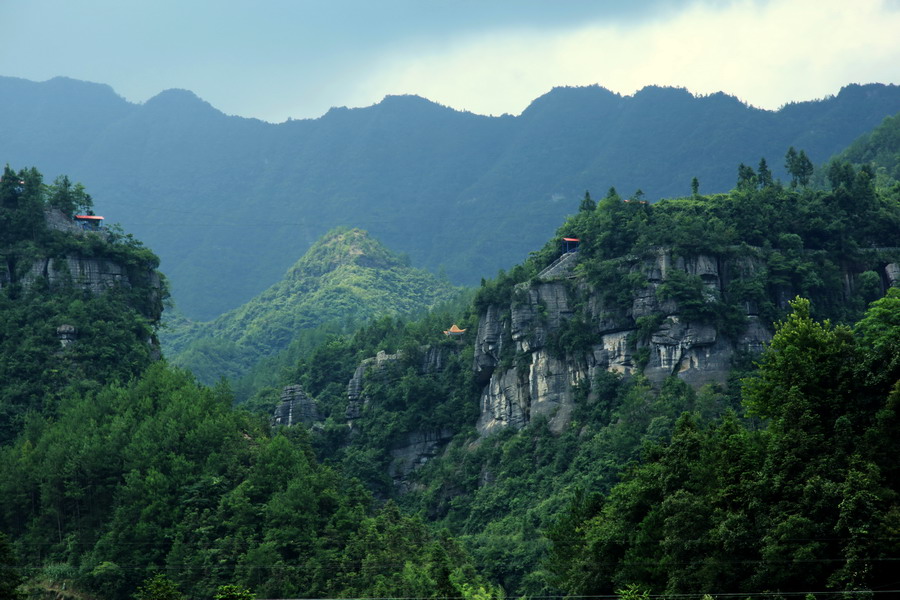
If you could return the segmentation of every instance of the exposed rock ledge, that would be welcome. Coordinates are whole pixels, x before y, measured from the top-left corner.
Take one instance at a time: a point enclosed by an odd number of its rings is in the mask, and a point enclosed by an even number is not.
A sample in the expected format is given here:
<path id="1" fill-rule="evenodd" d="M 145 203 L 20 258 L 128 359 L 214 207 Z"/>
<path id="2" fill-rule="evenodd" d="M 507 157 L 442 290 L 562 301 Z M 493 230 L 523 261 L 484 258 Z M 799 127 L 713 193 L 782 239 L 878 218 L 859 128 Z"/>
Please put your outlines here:
<path id="1" fill-rule="evenodd" d="M 736 353 L 759 353 L 772 338 L 771 327 L 761 322 L 755 305 L 747 303 L 745 329 L 733 338 L 726 337 L 711 324 L 689 322 L 682 317 L 676 302 L 660 300 L 656 291 L 674 269 L 700 277 L 707 302 L 719 300 L 731 279 L 751 276 L 764 267 L 762 261 L 746 255 L 732 260 L 704 254 L 682 259 L 660 248 L 655 257 L 636 262 L 631 271 L 642 273 L 647 283 L 634 295 L 630 307 L 624 311 L 604 306 L 601 294 L 579 279 L 569 279 L 569 272 L 550 273 L 517 287 L 514 302 L 509 306 L 490 305 L 480 316 L 473 363 L 476 379 L 483 387 L 480 398 L 481 413 L 476 428 L 482 436 L 506 427 L 522 428 L 536 416 L 545 414 L 553 431 L 562 431 L 569 422 L 578 386 L 589 388 L 599 370 L 629 374 L 641 371 L 654 385 L 673 375 L 694 386 L 726 382 Z M 547 346 L 550 338 L 576 314 L 576 301 L 592 342 L 572 355 L 553 356 Z M 661 323 L 643 339 L 638 339 L 637 319 L 657 315 Z M 884 268 L 883 278 L 887 285 L 896 285 L 900 278 L 900 267 L 891 263 Z M 785 308 L 792 291 L 784 288 L 778 295 L 778 304 Z M 856 274 L 850 274 L 845 278 L 851 282 Z"/>

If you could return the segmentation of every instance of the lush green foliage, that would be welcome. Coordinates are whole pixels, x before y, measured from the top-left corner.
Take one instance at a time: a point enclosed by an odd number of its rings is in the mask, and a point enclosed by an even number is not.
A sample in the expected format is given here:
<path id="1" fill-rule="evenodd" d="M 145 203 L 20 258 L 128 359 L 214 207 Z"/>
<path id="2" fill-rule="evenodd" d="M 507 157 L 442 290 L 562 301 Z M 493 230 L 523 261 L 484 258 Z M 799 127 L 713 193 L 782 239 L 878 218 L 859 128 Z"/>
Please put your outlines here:
<path id="1" fill-rule="evenodd" d="M 405 258 L 392 253 L 362 230 L 339 228 L 324 236 L 286 273 L 284 279 L 244 305 L 208 323 L 170 322 L 162 337 L 166 354 L 174 364 L 188 368 L 202 381 L 212 383 L 221 377 L 238 378 L 260 359 L 277 353 L 296 341 L 305 346 L 303 333 L 327 324 L 340 324 L 343 331 L 349 332 L 367 319 L 379 315 L 408 315 L 431 308 L 459 292 L 453 286 L 423 270 L 411 268 Z"/>
<path id="2" fill-rule="evenodd" d="M 19 588 L 24 579 L 19 570 L 20 568 L 13 553 L 7 537 L 4 533 L 0 532 L 0 600 L 19 600 L 23 597 Z"/>
<path id="3" fill-rule="evenodd" d="M 729 413 L 708 425 L 688 414 L 680 419 L 671 440 L 646 448 L 643 459 L 607 494 L 577 498 L 551 532 L 554 580 L 572 595 L 606 594 L 634 582 L 661 594 L 734 593 L 756 590 L 786 593 L 877 590 L 892 585 L 897 554 L 898 470 L 889 450 L 896 444 L 900 374 L 896 343 L 884 344 L 899 337 L 900 290 L 894 289 L 874 304 L 855 330 L 811 320 L 808 300 L 792 302 L 793 312 L 782 322 L 757 374 L 749 380 L 743 398 L 752 412 L 765 418 L 765 428 L 752 427 Z M 876 361 L 886 361 L 887 369 L 870 370 Z"/>
<path id="4" fill-rule="evenodd" d="M 862 136 L 839 155 L 839 159 L 859 165 L 867 165 L 871 167 L 880 186 L 886 187 L 900 183 L 900 113 L 887 118 L 877 127 L 872 131 Z"/>
<path id="5" fill-rule="evenodd" d="M 601 372 L 577 391 L 573 419 L 559 431 L 537 417 L 522 431 L 506 430 L 482 440 L 474 437 L 480 387 L 473 374 L 473 335 L 451 338 L 441 333 L 453 322 L 474 333 L 479 313 L 491 306 L 504 311 L 524 300 L 517 283 L 529 281 L 560 254 L 557 239 L 479 290 L 471 305 L 446 307 L 413 321 L 394 315 L 377 318 L 350 334 L 328 317 L 272 360 L 281 373 L 250 373 L 248 406 L 269 414 L 279 384 L 298 383 L 317 401 L 324 423 L 313 428 L 270 429 L 264 417 L 236 408 L 227 384 L 204 388 L 188 373 L 151 360 L 146 340 L 156 322 L 127 289 L 94 296 L 68 286 L 10 285 L 2 290 L 0 344 L 5 407 L 19 407 L 0 452 L 0 530 L 9 533 L 16 553 L 48 590 L 61 583 L 103 598 L 208 597 L 418 597 L 482 599 L 502 595 L 613 594 L 636 598 L 657 594 L 866 590 L 889 582 L 897 549 L 899 469 L 892 457 L 898 436 L 900 295 L 894 290 L 875 302 L 854 328 L 849 326 L 882 291 L 881 268 L 894 254 L 900 198 L 896 190 L 875 189 L 871 170 L 835 162 L 828 191 L 781 187 L 762 160 L 757 168 L 742 167 L 740 190 L 645 205 L 639 193 L 624 201 L 613 189 L 594 206 L 587 200 L 559 231 L 582 239 L 579 275 L 599 289 L 610 311 L 621 310 L 645 277 L 633 270 L 639 260 L 664 248 L 683 260 L 703 253 L 738 263 L 721 296 L 710 297 L 702 279 L 686 273 L 667 277 L 658 288 L 661 301 L 676 301 L 686 318 L 714 324 L 725 333 L 739 330 L 742 303 L 754 301 L 765 318 L 783 318 L 771 349 L 740 395 L 738 385 L 694 389 L 674 377 L 655 389 L 642 377 Z M 19 262 L 55 247 L 146 264 L 145 250 L 121 234 L 67 238 L 42 229 L 31 213 L 48 202 L 38 174 L 23 171 L 4 197 L 5 251 Z M 294 282 L 320 280 L 343 268 L 345 252 L 391 269 L 396 257 L 351 245 L 325 245 L 315 259 L 292 273 Z M 586 348 L 584 299 L 575 298 L 575 314 L 547 344 L 557 356 L 577 355 Z M 404 472 L 403 451 L 428 436 L 450 442 L 443 454 Z M 229 332 L 252 329 L 263 340 L 293 326 L 267 324 L 260 306 L 245 311 Z M 72 320 L 89 323 L 77 344 L 60 350 L 54 327 Z M 632 322 L 639 342 L 661 325 L 665 315 L 650 314 Z M 360 396 L 351 407 L 346 385 L 363 360 L 367 361 Z M 780 296 L 800 291 L 812 296 L 781 316 Z M 209 349 L 240 355 L 239 339 Z M 516 366 L 523 357 L 508 351 L 500 361 Z M 840 273 L 860 273 L 845 287 Z M 823 314 L 842 324 L 818 323 Z"/>
<path id="6" fill-rule="evenodd" d="M 42 183 L 42 176 L 35 168 L 15 172 L 7 166 L 0 184 L 0 382 L 0 443 L 10 440 L 20 430 L 29 411 L 52 415 L 59 396 L 138 375 L 153 359 L 156 330 L 166 292 L 164 282 L 158 283 L 154 271 L 159 259 L 131 237 L 116 231 L 80 234 L 47 226 L 61 195 L 68 194 L 75 208 L 89 207 L 89 198 L 80 187 L 63 178 L 49 186 Z M 108 261 L 124 268 L 129 282 L 99 294 L 84 287 L 73 273 L 51 284 L 39 265 L 64 264 L 69 256 L 81 261 Z M 65 324 L 74 327 L 75 340 L 62 348 L 57 328 Z"/>
<path id="7" fill-rule="evenodd" d="M 50 284 L 46 278 L 26 278 L 14 264 L 62 255 L 111 260 L 135 269 L 155 267 L 155 258 L 131 238 L 118 232 L 84 234 L 46 227 L 44 211 L 58 192 L 54 186 L 44 186 L 36 169 L 12 174 L 8 168 L 4 183 L 14 176 L 16 185 L 5 189 L 0 214 L 5 221 L 3 254 L 7 273 L 0 296 L 0 365 L 3 436 L 0 455 L 0 531 L 8 532 L 23 566 L 34 572 L 29 593 L 56 593 L 67 588 L 106 598 L 170 599 L 183 597 L 247 597 L 248 590 L 263 597 L 330 596 L 460 596 L 494 588 L 476 574 L 466 553 L 451 539 L 434 533 L 419 519 L 401 515 L 394 506 L 376 508 L 361 484 L 317 463 L 305 432 L 294 430 L 271 433 L 265 419 L 233 409 L 234 399 L 227 386 L 202 387 L 188 374 L 152 360 L 154 337 L 163 291 L 136 277 L 135 284 L 96 294 L 69 280 Z M 383 269 L 399 268 L 403 261 L 374 247 L 355 255 L 358 261 L 394 261 Z M 384 343 L 383 331 L 401 323 L 388 318 L 357 335 L 371 343 Z M 75 324 L 78 337 L 62 347 L 56 332 L 60 324 Z M 329 265 L 317 262 L 307 280 L 326 276 Z M 0 567 L 13 568 L 4 536 Z M 3 580 L 11 595 L 19 580 L 10 575 Z M 314 342 L 294 349 L 306 357 Z M 403 281 L 384 277 L 399 289 Z M 407 303 L 417 301 L 407 289 Z"/>
<path id="8" fill-rule="evenodd" d="M 69 581 L 109 598 L 127 598 L 149 574 L 164 568 L 172 583 L 191 596 L 211 597 L 220 585 L 241 585 L 264 597 L 327 596 L 352 593 L 361 596 L 432 596 L 438 591 L 456 597 L 462 584 L 485 583 L 476 576 L 464 552 L 452 540 L 432 534 L 420 520 L 401 515 L 391 505 L 375 511 L 364 488 L 315 462 L 304 431 L 293 430 L 271 435 L 261 420 L 231 408 L 232 398 L 225 389 L 201 388 L 187 375 L 158 363 L 129 386 L 107 386 L 91 393 L 64 397 L 53 420 L 33 417 L 16 443 L 0 450 L 0 493 L 4 499 L 0 527 L 12 533 L 26 564 L 66 563 L 73 566 Z M 153 578 L 141 588 L 145 597 L 156 597 L 157 588 L 171 590 Z"/>
<path id="9" fill-rule="evenodd" d="M 702 254 L 728 259 L 738 267 L 725 278 L 725 294 L 712 298 L 700 277 L 674 269 L 659 287 L 660 300 L 674 300 L 685 319 L 713 324 L 726 335 L 736 336 L 745 325 L 746 303 L 754 303 L 763 319 L 772 322 L 784 314 L 780 297 L 799 291 L 815 298 L 815 313 L 849 323 L 860 317 L 866 304 L 881 294 L 884 286 L 876 271 L 897 257 L 895 242 L 900 206 L 895 191 L 875 189 L 867 171 L 842 164 L 831 189 L 788 188 L 748 167 L 744 169 L 749 183 L 729 194 L 671 200 L 649 205 L 636 196 L 624 201 L 613 189 L 592 209 L 586 201 L 557 234 L 581 238 L 580 272 L 609 306 L 627 317 L 637 286 L 646 284 L 646 276 L 634 273 L 634 265 L 665 248 L 684 260 Z M 634 487 L 614 487 L 622 470 L 654 459 L 658 450 L 642 450 L 647 445 L 667 444 L 674 431 L 742 431 L 759 427 L 762 420 L 745 421 L 737 381 L 729 388 L 694 390 L 674 379 L 656 391 L 639 377 L 626 380 L 606 373 L 593 383 L 591 399 L 583 389 L 571 427 L 555 435 L 538 419 L 522 432 L 506 431 L 472 445 L 471 432 L 462 427 L 447 452 L 412 475 L 412 489 L 399 500 L 411 510 L 421 511 L 462 539 L 489 576 L 513 594 L 596 593 L 599 588 L 575 587 L 577 578 L 601 576 L 589 572 L 597 554 L 586 555 L 583 562 L 573 562 L 570 549 L 572 530 L 597 513 L 607 492 L 655 506 L 663 491 L 642 497 Z M 404 329 L 372 328 L 385 343 L 359 355 L 359 342 L 347 338 L 326 345 L 316 359 L 301 363 L 298 375 L 309 372 L 305 385 L 318 398 L 332 397 L 335 410 L 317 448 L 321 456 L 336 459 L 383 495 L 391 493 L 386 449 L 402 444 L 402 433 L 417 426 L 404 411 L 412 405 L 414 415 L 427 405 L 400 398 L 430 398 L 423 375 L 401 360 L 372 375 L 367 384 L 367 413 L 353 425 L 356 438 L 337 425 L 343 413 L 344 383 L 360 360 L 380 349 L 393 353 L 405 343 L 393 341 Z M 764 443 L 748 432 L 750 438 L 716 441 L 699 462 L 711 486 L 721 486 L 725 495 L 751 494 L 733 474 L 712 475 L 716 467 L 736 469 L 764 456 Z M 479 314 L 494 306 L 502 311 L 519 302 L 517 284 L 528 281 L 560 255 L 558 239 L 552 241 L 523 264 L 480 286 L 473 304 Z M 576 314 L 546 341 L 549 350 L 559 357 L 587 348 L 585 318 L 575 293 Z M 609 581 L 605 594 L 637 582 L 661 590 L 686 590 L 701 577 L 686 570 L 670 589 L 646 578 L 647 568 L 638 566 Z M 830 360 L 810 355 L 823 389 L 834 381 L 824 374 L 847 358 L 833 352 Z M 631 324 L 645 338 L 660 325 L 665 315 L 651 314 Z M 560 530 L 558 507 L 571 502 L 586 516 L 569 518 L 570 530 Z M 860 274 L 848 291 L 839 274 L 847 268 Z M 654 572 L 659 577 L 681 564 L 675 555 Z M 551 541 L 558 547 L 543 568 L 533 568 L 545 558 Z M 648 482 L 667 471 L 669 464 L 647 472 Z M 516 365 L 516 355 L 501 356 L 501 368 Z M 785 393 L 774 390 L 759 395 L 777 402 Z M 880 338 L 879 347 L 890 348 L 889 335 Z M 665 514 L 680 515 L 677 502 Z M 852 394 L 834 402 L 855 403 Z M 754 589 L 761 589 L 763 578 L 753 580 Z M 680 413 L 690 414 L 676 426 Z M 676 475 L 666 480 L 678 487 Z M 444 398 L 456 388 L 444 388 Z"/>
<path id="10" fill-rule="evenodd" d="M 660 300 L 674 300 L 680 314 L 688 320 L 716 325 L 719 331 L 733 337 L 743 331 L 748 304 L 753 306 L 764 322 L 771 323 L 785 314 L 787 297 L 798 294 L 813 300 L 817 316 L 848 322 L 858 319 L 867 303 L 882 294 L 882 280 L 875 271 L 899 258 L 896 232 L 900 230 L 900 188 L 877 189 L 869 167 L 857 169 L 848 163 L 834 162 L 830 191 L 799 187 L 786 188 L 776 181 L 759 182 L 752 167 L 742 168 L 750 182 L 727 194 L 674 199 L 648 204 L 635 197 L 624 199 L 612 188 L 593 210 L 580 210 L 558 230 L 557 237 L 523 264 L 481 286 L 474 303 L 481 312 L 489 305 L 508 305 L 513 299 L 515 285 L 529 280 L 560 255 L 560 237 L 581 238 L 579 269 L 610 312 L 609 316 L 633 327 L 628 315 L 636 293 L 647 284 L 647 275 L 640 270 L 644 261 L 666 251 L 675 259 L 692 259 L 701 254 L 731 265 L 723 293 L 710 295 L 700 277 L 672 268 L 657 291 Z M 843 269 L 863 273 L 849 290 L 841 279 Z"/>
<path id="11" fill-rule="evenodd" d="M 134 595 L 134 600 L 184 600 L 184 596 L 179 592 L 177 586 L 163 574 L 157 574 L 146 580 L 137 590 Z"/>
<path id="12" fill-rule="evenodd" d="M 490 578 L 502 584 L 509 594 L 538 596 L 560 592 L 551 576 L 555 568 L 540 566 L 549 546 L 546 531 L 552 528 L 561 509 L 584 490 L 608 490 L 625 467 L 639 459 L 643 443 L 668 439 L 680 412 L 689 411 L 705 421 L 721 414 L 732 403 L 728 396 L 709 387 L 697 392 L 674 378 L 660 391 L 653 390 L 645 380 L 603 372 L 596 383 L 597 397 L 589 401 L 583 396 L 570 426 L 561 433 L 554 433 L 539 419 L 520 432 L 506 430 L 471 447 L 471 441 L 460 436 L 449 448 L 446 455 L 423 468 L 415 478 L 422 490 L 403 498 L 409 508 L 421 510 L 462 539 Z"/>
<path id="13" fill-rule="evenodd" d="M 324 430 L 313 441 L 320 455 L 340 464 L 343 472 L 359 478 L 380 496 L 386 497 L 395 493 L 389 474 L 393 458 L 390 450 L 404 444 L 408 433 L 421 432 L 452 435 L 477 419 L 477 389 L 471 378 L 472 346 L 444 336 L 442 331 L 454 322 L 465 328 L 474 326 L 472 321 L 448 311 L 436 311 L 414 323 L 386 316 L 374 321 L 351 336 L 333 338 L 302 359 L 289 380 L 301 384 L 305 390 L 317 399 L 324 421 Z M 393 357 L 381 363 L 371 364 L 365 374 L 365 402 L 361 402 L 360 413 L 351 430 L 347 426 L 347 383 L 361 362 L 380 352 Z"/>

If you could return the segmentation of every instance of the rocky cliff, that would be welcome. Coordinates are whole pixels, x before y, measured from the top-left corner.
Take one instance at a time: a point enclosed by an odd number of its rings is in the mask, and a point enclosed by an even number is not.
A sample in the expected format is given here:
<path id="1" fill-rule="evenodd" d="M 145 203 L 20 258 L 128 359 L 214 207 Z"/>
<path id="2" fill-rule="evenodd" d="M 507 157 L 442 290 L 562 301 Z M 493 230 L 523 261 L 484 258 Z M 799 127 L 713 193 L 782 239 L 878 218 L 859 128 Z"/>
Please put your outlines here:
<path id="1" fill-rule="evenodd" d="M 8 254 L 0 253 L 0 289 L 15 283 L 26 289 L 39 284 L 48 286 L 51 290 L 70 285 L 96 295 L 118 288 L 132 289 L 139 288 L 146 291 L 146 297 L 140 303 L 147 316 L 156 321 L 161 315 L 164 287 L 159 273 L 152 262 L 136 266 L 133 261 L 127 262 L 116 252 L 111 250 L 110 237 L 105 231 L 84 231 L 57 209 L 46 209 L 43 215 L 48 229 L 60 232 L 73 239 L 81 238 L 88 243 L 94 242 L 87 251 L 76 244 L 68 244 L 69 249 L 62 252 L 39 252 Z"/>
<path id="2" fill-rule="evenodd" d="M 384 384 L 395 385 L 398 372 L 410 367 L 422 378 L 432 378 L 442 373 L 462 348 L 462 343 L 448 343 L 432 346 L 421 346 L 411 358 L 406 352 L 389 353 L 381 350 L 373 356 L 360 361 L 346 385 L 346 409 L 330 415 L 334 422 L 346 424 L 347 445 L 359 436 L 371 435 L 374 428 L 381 433 L 386 424 L 379 419 L 384 416 Z M 382 448 L 386 459 L 384 463 L 385 473 L 396 489 L 407 492 L 411 488 L 410 475 L 433 458 L 439 455 L 456 433 L 456 429 L 429 421 L 427 414 L 416 413 L 411 420 L 388 437 L 388 444 Z M 272 425 L 303 426 L 322 432 L 328 425 L 324 422 L 327 412 L 320 411 L 316 401 L 295 384 L 283 388 L 279 402 L 274 411 L 271 420 Z"/>
<path id="3" fill-rule="evenodd" d="M 320 419 L 317 406 L 314 400 L 307 395 L 300 385 L 295 384 L 283 388 L 279 403 L 272 417 L 271 424 L 289 427 L 301 423 L 308 427 Z"/>
<path id="4" fill-rule="evenodd" d="M 26 287 L 31 287 L 39 280 L 43 280 L 52 288 L 64 285 L 72 284 L 94 294 L 99 294 L 117 287 L 132 287 L 135 274 L 130 274 L 126 266 L 111 259 L 90 257 L 77 254 L 68 254 L 61 257 L 50 257 L 44 256 L 28 260 L 25 265 L 17 264 L 15 269 L 20 275 L 14 276 L 8 264 L 0 266 L 0 287 L 7 285 L 12 281 L 16 281 Z M 148 268 L 146 273 L 141 273 L 142 278 L 154 288 L 160 288 L 159 274 Z"/>
<path id="5" fill-rule="evenodd" d="M 474 372 L 482 388 L 477 429 L 482 436 L 506 427 L 522 428 L 538 415 L 546 416 L 553 431 L 561 431 L 568 424 L 577 393 L 587 389 L 589 399 L 592 383 L 600 370 L 627 374 L 641 373 L 657 385 L 670 376 L 676 376 L 696 387 L 709 383 L 725 383 L 737 354 L 760 352 L 772 337 L 772 324 L 761 318 L 755 302 L 742 302 L 741 314 L 731 321 L 740 325 L 727 332 L 712 320 L 689 318 L 687 309 L 660 288 L 678 271 L 702 282 L 701 301 L 711 305 L 722 302 L 733 280 L 749 280 L 767 268 L 763 260 L 753 252 L 737 253 L 728 257 L 705 255 L 678 257 L 662 248 L 654 256 L 629 259 L 628 275 L 639 281 L 627 306 L 611 306 L 600 289 L 575 274 L 578 255 L 574 253 L 548 267 L 532 281 L 517 285 L 510 305 L 490 305 L 481 314 L 475 343 Z M 897 284 L 897 264 L 883 266 L 882 279 L 887 286 Z M 783 285 L 775 302 L 783 309 L 796 292 Z M 845 294 L 850 294 L 857 274 L 850 270 L 844 273 Z M 562 346 L 552 343 L 567 335 L 579 343 Z"/>

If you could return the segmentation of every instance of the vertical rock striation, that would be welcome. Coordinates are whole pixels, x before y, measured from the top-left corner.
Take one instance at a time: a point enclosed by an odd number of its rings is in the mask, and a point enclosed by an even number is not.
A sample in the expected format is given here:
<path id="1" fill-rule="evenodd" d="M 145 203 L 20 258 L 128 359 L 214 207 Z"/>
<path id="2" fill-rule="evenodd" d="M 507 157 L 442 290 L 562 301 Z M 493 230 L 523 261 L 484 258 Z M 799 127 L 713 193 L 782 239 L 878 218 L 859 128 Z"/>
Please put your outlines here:
<path id="1" fill-rule="evenodd" d="M 300 385 L 295 384 L 283 388 L 279 403 L 274 412 L 272 419 L 272 425 L 292 426 L 299 424 L 310 426 L 320 419 L 315 401 L 307 395 Z"/>
<path id="2" fill-rule="evenodd" d="M 476 380 L 483 386 L 480 398 L 481 413 L 476 427 L 482 436 L 506 427 L 521 428 L 538 415 L 546 416 L 553 431 L 561 431 L 569 421 L 578 389 L 589 391 L 597 371 L 604 370 L 628 375 L 640 372 L 655 386 L 673 375 L 696 387 L 709 383 L 726 383 L 735 355 L 760 353 L 772 338 L 772 325 L 761 320 L 756 302 L 745 300 L 740 311 L 740 329 L 727 335 L 711 319 L 689 318 L 689 312 L 661 289 L 678 271 L 701 283 L 700 302 L 710 305 L 727 301 L 729 285 L 737 280 L 752 280 L 765 272 L 765 263 L 754 250 L 727 256 L 704 255 L 676 256 L 666 249 L 660 249 L 646 258 L 630 257 L 629 273 L 643 282 L 635 286 L 628 307 L 606 305 L 603 292 L 573 274 L 578 253 L 566 254 L 531 281 L 516 287 L 509 306 L 488 305 L 481 315 L 476 337 L 473 368 Z M 566 329 L 576 329 L 588 343 L 578 348 L 561 348 L 550 343 Z M 797 292 L 787 284 L 776 289 L 774 304 L 783 309 Z M 887 286 L 900 284 L 900 267 L 893 263 L 884 266 L 882 276 Z M 851 293 L 858 273 L 849 268 L 844 274 L 845 295 Z"/>

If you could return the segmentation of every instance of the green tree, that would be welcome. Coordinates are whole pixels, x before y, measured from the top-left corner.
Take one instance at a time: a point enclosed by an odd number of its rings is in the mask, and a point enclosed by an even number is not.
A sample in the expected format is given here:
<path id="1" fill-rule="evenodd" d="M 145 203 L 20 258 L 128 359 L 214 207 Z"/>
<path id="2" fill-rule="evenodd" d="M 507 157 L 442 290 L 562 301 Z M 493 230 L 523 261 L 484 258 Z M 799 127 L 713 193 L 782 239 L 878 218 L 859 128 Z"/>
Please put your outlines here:
<path id="1" fill-rule="evenodd" d="M 859 375 L 872 383 L 888 389 L 900 378 L 900 287 L 891 287 L 883 297 L 873 302 L 863 318 L 855 326 L 854 330 L 859 339 L 859 343 L 862 350 L 862 361 L 858 363 Z"/>
<path id="2" fill-rule="evenodd" d="M 846 401 L 849 381 L 845 376 L 855 354 L 855 347 L 851 330 L 845 326 L 832 327 L 830 320 L 820 324 L 811 318 L 809 300 L 799 297 L 789 303 L 792 311 L 784 321 L 776 324 L 776 334 L 756 376 L 748 380 L 745 387 L 745 403 L 755 415 L 778 420 L 786 426 L 810 425 L 809 418 L 815 418 L 820 432 L 826 432 Z"/>
<path id="3" fill-rule="evenodd" d="M 641 586 L 634 584 L 629 584 L 623 588 L 616 590 L 616 594 L 623 600 L 649 600 L 650 596 L 649 591 L 641 588 Z"/>
<path id="4" fill-rule="evenodd" d="M 14 554 L 10 543 L 6 534 L 0 532 L 0 600 L 20 600 L 23 596 L 19 587 L 24 580 L 21 574 Z"/>
<path id="5" fill-rule="evenodd" d="M 184 600 L 184 596 L 179 590 L 176 584 L 165 575 L 160 572 L 144 581 L 133 596 L 134 600 Z"/>
<path id="6" fill-rule="evenodd" d="M 4 168 L 3 174 L 0 178 L 0 207 L 8 209 L 17 209 L 19 197 L 23 191 L 19 176 L 7 163 Z"/>
<path id="7" fill-rule="evenodd" d="M 803 186 L 807 185 L 814 172 L 814 167 L 804 150 L 800 150 L 798 154 L 792 145 L 788 150 L 785 157 L 785 167 L 791 176 L 791 187 L 796 188 L 798 184 Z"/>
<path id="8" fill-rule="evenodd" d="M 757 184 L 762 189 L 772 186 L 774 182 L 772 174 L 767 165 L 765 158 L 763 156 L 760 160 L 757 171 Z"/>
<path id="9" fill-rule="evenodd" d="M 233 584 L 218 586 L 213 600 L 253 600 L 253 594 L 249 589 Z"/>
<path id="10" fill-rule="evenodd" d="M 93 201 L 90 195 L 86 193 L 84 186 L 79 183 L 73 184 L 67 175 L 61 175 L 56 178 L 49 189 L 48 205 L 60 210 L 65 214 L 70 217 L 77 213 L 90 213 L 93 207 Z"/>
<path id="11" fill-rule="evenodd" d="M 757 177 L 752 167 L 746 165 L 741 163 L 738 168 L 737 189 L 745 191 L 755 189 L 757 186 Z"/>
<path id="12" fill-rule="evenodd" d="M 785 156 L 785 168 L 791 176 L 791 188 L 797 188 L 799 176 L 797 170 L 797 164 L 798 156 L 797 152 L 793 146 L 790 146 Z"/>
<path id="13" fill-rule="evenodd" d="M 579 210 L 581 212 L 590 212 L 596 210 L 596 205 L 595 201 L 591 197 L 589 191 L 586 190 L 583 198 L 580 203 Z"/>
<path id="14" fill-rule="evenodd" d="M 814 172 L 814 166 L 811 160 L 809 159 L 804 150 L 801 149 L 797 157 L 796 172 L 798 181 L 801 186 L 807 186 Z"/>

